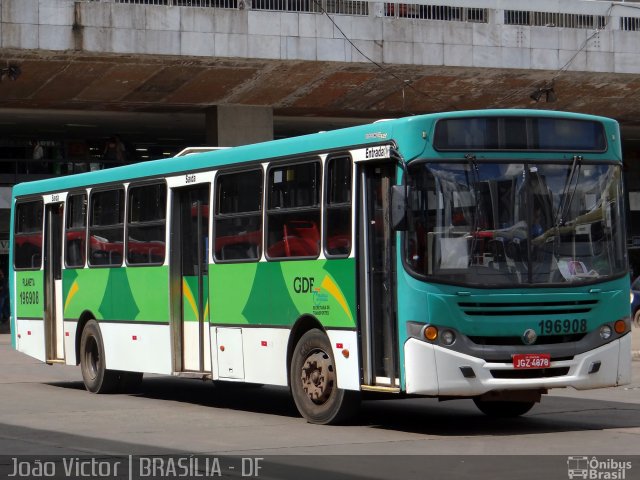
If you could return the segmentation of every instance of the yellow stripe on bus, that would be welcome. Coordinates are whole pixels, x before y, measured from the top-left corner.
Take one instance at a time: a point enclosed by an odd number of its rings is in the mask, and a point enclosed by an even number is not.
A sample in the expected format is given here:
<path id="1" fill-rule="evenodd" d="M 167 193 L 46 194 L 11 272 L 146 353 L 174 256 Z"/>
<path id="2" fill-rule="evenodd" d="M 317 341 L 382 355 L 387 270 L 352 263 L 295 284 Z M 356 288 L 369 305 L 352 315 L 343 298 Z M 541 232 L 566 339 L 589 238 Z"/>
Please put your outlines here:
<path id="1" fill-rule="evenodd" d="M 325 289 L 328 293 L 332 295 L 341 306 L 347 315 L 350 320 L 353 321 L 353 318 L 349 308 L 346 300 L 340 289 L 337 285 L 329 276 L 325 276 L 320 286 Z"/>
<path id="2" fill-rule="evenodd" d="M 197 307 L 195 300 L 191 291 L 188 284 L 187 283 L 185 278 L 183 278 L 183 294 L 186 298 L 192 309 L 195 315 L 195 318 L 199 320 L 198 308 Z"/>
<path id="3" fill-rule="evenodd" d="M 65 302 L 64 309 L 66 311 L 72 299 L 79 290 L 79 287 L 77 281 L 78 280 L 74 281 L 70 289 Z"/>

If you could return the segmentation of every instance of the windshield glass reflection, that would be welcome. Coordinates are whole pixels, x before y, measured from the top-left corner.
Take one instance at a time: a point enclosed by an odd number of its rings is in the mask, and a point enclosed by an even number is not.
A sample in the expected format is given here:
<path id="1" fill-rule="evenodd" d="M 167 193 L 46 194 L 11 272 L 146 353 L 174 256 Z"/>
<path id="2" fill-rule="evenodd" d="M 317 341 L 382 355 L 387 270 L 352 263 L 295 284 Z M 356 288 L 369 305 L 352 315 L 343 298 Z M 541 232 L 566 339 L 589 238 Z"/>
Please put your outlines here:
<path id="1" fill-rule="evenodd" d="M 408 180 L 410 219 L 405 245 L 406 263 L 415 273 L 448 282 L 470 285 L 488 285 L 549 284 L 569 282 L 586 282 L 618 275 L 626 271 L 627 263 L 621 211 L 621 174 L 619 166 L 583 163 L 577 158 L 572 162 L 562 164 L 506 163 L 478 163 L 472 158 L 462 163 L 415 163 L 410 166 Z"/>

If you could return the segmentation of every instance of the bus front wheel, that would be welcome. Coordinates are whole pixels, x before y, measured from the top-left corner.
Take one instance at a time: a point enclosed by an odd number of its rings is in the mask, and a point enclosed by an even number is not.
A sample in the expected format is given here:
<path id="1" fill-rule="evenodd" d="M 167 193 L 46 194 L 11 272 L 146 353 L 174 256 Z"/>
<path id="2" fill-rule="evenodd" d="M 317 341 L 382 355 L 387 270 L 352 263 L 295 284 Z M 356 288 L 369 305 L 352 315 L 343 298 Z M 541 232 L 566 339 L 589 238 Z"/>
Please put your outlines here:
<path id="1" fill-rule="evenodd" d="M 80 348 L 80 362 L 82 375 L 85 386 L 88 391 L 94 393 L 110 393 L 116 390 L 119 380 L 119 372 L 112 370 L 107 370 L 105 366 L 105 355 L 103 341 L 98 323 L 94 320 L 90 320 L 85 326 L 82 332 Z"/>
<path id="2" fill-rule="evenodd" d="M 520 416 L 528 412 L 534 406 L 536 402 L 530 401 L 491 401 L 474 398 L 474 402 L 478 409 L 490 417 L 507 418 L 511 418 Z"/>
<path id="3" fill-rule="evenodd" d="M 359 392 L 340 389 L 337 386 L 337 378 L 334 358 L 329 340 L 325 334 L 317 329 L 312 329 L 302 336 L 295 347 L 291 364 L 290 375 L 290 384 L 293 397 L 298 410 L 308 422 L 316 424 L 333 424 L 343 422 L 354 414 L 359 404 Z"/>

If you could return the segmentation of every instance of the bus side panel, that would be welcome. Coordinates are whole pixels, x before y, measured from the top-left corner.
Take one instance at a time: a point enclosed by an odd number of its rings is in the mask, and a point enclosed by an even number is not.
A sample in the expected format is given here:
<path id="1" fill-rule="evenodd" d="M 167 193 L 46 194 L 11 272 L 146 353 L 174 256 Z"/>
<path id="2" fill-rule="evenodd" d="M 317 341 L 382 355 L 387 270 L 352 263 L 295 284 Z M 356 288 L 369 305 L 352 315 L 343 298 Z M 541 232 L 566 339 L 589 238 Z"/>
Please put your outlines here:
<path id="1" fill-rule="evenodd" d="M 113 268 L 67 269 L 63 271 L 63 288 L 65 329 L 71 333 L 71 327 L 87 312 L 100 323 L 104 343 L 107 368 L 131 371 L 142 371 L 152 373 L 171 373 L 171 364 L 172 360 L 169 319 L 168 280 L 168 267 L 163 266 L 147 267 Z"/>
<path id="2" fill-rule="evenodd" d="M 268 383 L 274 385 L 286 386 L 288 383 L 286 357 L 289 330 L 280 328 L 242 328 L 242 335 L 244 358 L 244 380 L 251 383 Z"/>
<path id="3" fill-rule="evenodd" d="M 9 291 L 10 313 L 10 322 L 11 344 L 14 349 L 18 350 L 17 333 L 16 311 L 17 305 L 17 274 L 14 270 L 14 248 L 15 238 L 13 233 L 10 233 L 9 238 L 9 259 L 8 264 L 9 270 L 7 279 Z M 15 199 L 12 199 L 12 204 L 10 214 L 10 232 L 14 232 L 15 203 Z"/>
<path id="4" fill-rule="evenodd" d="M 213 264 L 210 268 L 210 282 L 211 322 L 215 324 L 236 325 L 267 325 L 291 327 L 297 319 L 304 315 L 311 315 L 318 319 L 325 328 L 355 328 L 355 263 L 353 259 L 343 260 L 304 260 L 293 262 L 270 262 L 231 264 Z"/>
<path id="5" fill-rule="evenodd" d="M 39 360 L 44 362 L 46 360 L 45 339 L 44 320 L 20 319 L 19 317 L 16 322 L 17 336 L 17 350 Z"/>
<path id="6" fill-rule="evenodd" d="M 170 375 L 172 371 L 171 340 L 171 333 L 169 325 L 146 324 L 142 322 L 128 323 L 115 322 L 104 323 L 100 322 L 100 326 L 105 346 L 105 355 L 107 359 L 107 365 L 109 369 Z"/>
<path id="7" fill-rule="evenodd" d="M 338 367 L 338 383 L 343 388 L 359 388 L 358 349 L 356 334 L 355 259 L 336 260 L 310 260 L 229 264 L 214 264 L 210 266 L 211 325 L 224 325 L 245 327 L 272 326 L 276 329 L 256 328 L 243 328 L 243 345 L 245 381 L 281 385 L 286 384 L 286 360 L 289 330 L 300 317 L 309 316 L 318 320 L 329 334 Z M 348 358 L 342 354 L 346 343 L 351 347 Z M 285 335 L 275 330 L 285 330 Z"/>
<path id="8" fill-rule="evenodd" d="M 16 290 L 15 295 L 16 306 L 15 318 L 16 346 L 17 350 L 42 361 L 46 361 L 44 320 L 44 287 L 42 270 L 36 271 L 21 271 L 15 272 L 15 286 Z"/>
<path id="9" fill-rule="evenodd" d="M 70 320 L 64 320 L 64 340 L 65 362 L 66 365 L 74 366 L 79 364 L 80 360 L 76 355 L 76 337 L 78 322 Z"/>
<path id="10" fill-rule="evenodd" d="M 330 339 L 331 344 L 338 374 L 337 382 L 339 388 L 349 390 L 359 390 L 361 385 L 360 378 L 360 367 L 357 354 L 359 349 L 358 334 L 356 331 L 346 330 L 329 330 L 327 333 Z"/>

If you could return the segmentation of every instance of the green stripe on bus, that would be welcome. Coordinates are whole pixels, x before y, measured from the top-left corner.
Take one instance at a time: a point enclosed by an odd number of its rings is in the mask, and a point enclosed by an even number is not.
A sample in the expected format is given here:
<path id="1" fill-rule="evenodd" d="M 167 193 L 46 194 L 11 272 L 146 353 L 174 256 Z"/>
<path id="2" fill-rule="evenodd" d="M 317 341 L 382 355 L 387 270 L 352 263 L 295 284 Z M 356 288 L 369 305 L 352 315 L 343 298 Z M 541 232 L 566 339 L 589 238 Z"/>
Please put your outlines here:
<path id="1" fill-rule="evenodd" d="M 79 318 L 83 312 L 89 311 L 99 319 L 124 319 L 161 322 L 169 322 L 168 277 L 168 268 L 157 267 L 69 269 L 63 272 L 64 318 Z"/>

